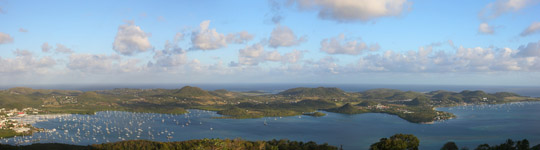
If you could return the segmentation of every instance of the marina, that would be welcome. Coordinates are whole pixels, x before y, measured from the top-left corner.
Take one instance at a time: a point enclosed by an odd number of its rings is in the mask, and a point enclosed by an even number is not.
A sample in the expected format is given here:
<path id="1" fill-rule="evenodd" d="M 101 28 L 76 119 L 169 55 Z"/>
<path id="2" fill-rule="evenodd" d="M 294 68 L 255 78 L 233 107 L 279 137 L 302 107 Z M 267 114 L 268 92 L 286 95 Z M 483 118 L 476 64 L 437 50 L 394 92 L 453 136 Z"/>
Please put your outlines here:
<path id="1" fill-rule="evenodd" d="M 438 108 L 438 110 L 448 111 L 456 114 L 457 118 L 445 121 L 436 122 L 432 124 L 420 124 L 410 123 L 398 117 L 385 114 L 373 113 L 354 115 L 349 115 L 326 112 L 328 116 L 318 117 L 271 117 L 255 119 L 214 119 L 222 116 L 213 111 L 195 110 L 189 110 L 189 113 L 179 115 L 114 111 L 106 111 L 98 112 L 94 115 L 52 115 L 48 117 L 29 116 L 20 119 L 41 118 L 31 124 L 39 128 L 44 128 L 45 132 L 39 132 L 29 136 L 20 136 L 12 138 L 0 139 L 1 143 L 5 144 L 24 145 L 34 143 L 51 143 L 55 142 L 69 144 L 86 145 L 127 140 L 142 139 L 157 141 L 181 141 L 193 139 L 214 138 L 241 138 L 249 140 L 255 140 L 288 139 L 292 140 L 326 142 L 333 145 L 341 145 L 345 148 L 350 149 L 365 148 L 380 138 L 397 133 L 407 133 L 417 135 L 422 142 L 421 147 L 425 149 L 435 148 L 450 140 L 466 145 L 474 146 L 484 142 L 499 143 L 509 138 L 527 138 L 532 142 L 540 140 L 540 134 L 534 125 L 540 123 L 539 102 L 521 102 L 515 103 L 488 105 L 474 105 Z"/>

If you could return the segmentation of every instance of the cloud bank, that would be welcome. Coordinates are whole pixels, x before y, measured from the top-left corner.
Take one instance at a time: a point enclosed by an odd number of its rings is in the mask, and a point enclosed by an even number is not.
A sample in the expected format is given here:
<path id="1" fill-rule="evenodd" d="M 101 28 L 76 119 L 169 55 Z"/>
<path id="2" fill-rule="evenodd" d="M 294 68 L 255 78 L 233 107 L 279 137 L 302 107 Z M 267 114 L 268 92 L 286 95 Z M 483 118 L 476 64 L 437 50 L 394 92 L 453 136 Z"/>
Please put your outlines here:
<path id="1" fill-rule="evenodd" d="M 323 19 L 332 20 L 340 22 L 352 22 L 357 21 L 366 22 L 378 18 L 384 17 L 399 16 L 405 12 L 410 8 L 412 4 L 406 0 L 294 0 L 300 10 L 314 10 L 318 12 L 318 17 Z"/>

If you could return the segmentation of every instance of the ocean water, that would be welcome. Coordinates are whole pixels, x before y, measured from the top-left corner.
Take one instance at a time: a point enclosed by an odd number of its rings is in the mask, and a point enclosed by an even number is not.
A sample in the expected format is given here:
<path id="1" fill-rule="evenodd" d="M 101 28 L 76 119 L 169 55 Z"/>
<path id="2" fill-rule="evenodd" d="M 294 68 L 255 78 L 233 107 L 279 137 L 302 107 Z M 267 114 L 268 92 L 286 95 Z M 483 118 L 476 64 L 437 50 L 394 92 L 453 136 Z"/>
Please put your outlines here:
<path id="1" fill-rule="evenodd" d="M 16 144 L 47 143 L 53 142 L 83 145 L 124 140 L 139 139 L 144 139 L 160 141 L 179 141 L 206 138 L 240 138 L 248 140 L 260 140 L 283 139 L 306 141 L 315 141 L 319 143 L 326 143 L 352 150 L 363 149 L 368 149 L 369 145 L 376 142 L 381 138 L 388 137 L 397 133 L 413 134 L 420 139 L 420 149 L 439 149 L 445 142 L 454 141 L 461 147 L 465 146 L 474 149 L 477 145 L 485 143 L 492 145 L 501 143 L 510 138 L 515 140 L 528 139 L 532 145 L 540 144 L 540 102 L 521 102 L 519 103 L 438 108 L 438 110 L 447 111 L 457 114 L 457 118 L 432 124 L 419 124 L 411 123 L 392 115 L 376 113 L 349 115 L 326 112 L 328 116 L 318 117 L 304 116 L 282 117 L 271 117 L 255 119 L 213 119 L 219 115 L 212 111 L 190 110 L 190 114 L 178 115 L 157 114 L 149 113 L 136 113 L 112 111 L 99 112 L 94 115 L 70 115 L 35 123 L 34 126 L 56 131 L 37 133 L 31 136 L 19 137 L 0 140 L 0 143 Z"/>

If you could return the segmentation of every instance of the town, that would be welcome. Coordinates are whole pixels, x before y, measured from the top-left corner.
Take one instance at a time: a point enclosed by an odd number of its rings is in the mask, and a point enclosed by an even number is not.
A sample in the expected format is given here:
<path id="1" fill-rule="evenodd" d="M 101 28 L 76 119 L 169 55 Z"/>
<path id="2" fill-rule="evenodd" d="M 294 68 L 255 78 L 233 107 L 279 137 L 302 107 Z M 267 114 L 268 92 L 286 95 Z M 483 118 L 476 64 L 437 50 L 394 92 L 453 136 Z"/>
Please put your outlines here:
<path id="1" fill-rule="evenodd" d="M 30 124 L 36 121 L 36 119 L 31 119 L 31 120 L 24 118 L 25 116 L 30 115 L 37 115 L 44 112 L 41 110 L 29 107 L 21 110 L 20 110 L 16 108 L 8 110 L 9 109 L 4 108 L 0 108 L 0 138 L 4 138 L 11 137 L 19 135 L 27 135 L 31 134 L 35 132 L 43 131 L 43 129 L 35 128 Z"/>

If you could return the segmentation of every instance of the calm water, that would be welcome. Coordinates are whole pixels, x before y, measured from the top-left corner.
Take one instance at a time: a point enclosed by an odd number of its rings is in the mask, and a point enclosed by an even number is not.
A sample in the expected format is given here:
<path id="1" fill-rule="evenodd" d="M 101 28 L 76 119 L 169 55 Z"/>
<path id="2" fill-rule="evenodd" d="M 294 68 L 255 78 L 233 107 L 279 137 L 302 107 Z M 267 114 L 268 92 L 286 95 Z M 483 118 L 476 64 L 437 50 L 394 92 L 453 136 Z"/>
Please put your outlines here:
<path id="1" fill-rule="evenodd" d="M 162 141 L 177 141 L 206 138 L 235 138 L 240 137 L 247 140 L 255 140 L 288 139 L 292 140 L 324 142 L 337 146 L 342 145 L 346 149 L 367 149 L 369 145 L 384 137 L 388 137 L 396 133 L 414 134 L 421 139 L 421 149 L 439 149 L 446 141 L 454 141 L 461 147 L 466 146 L 472 149 L 481 143 L 496 144 L 503 143 L 507 138 L 518 139 L 527 138 L 533 144 L 540 144 L 540 102 L 526 102 L 509 104 L 440 108 L 439 110 L 448 111 L 456 114 L 459 118 L 432 124 L 413 124 L 391 115 L 373 113 L 356 115 L 349 115 L 330 113 L 326 116 L 317 118 L 308 116 L 294 117 L 250 119 L 211 119 L 220 115 L 210 111 L 192 110 L 187 115 L 166 115 L 146 113 L 135 113 L 111 111 L 98 113 L 94 115 L 69 115 L 34 124 L 34 126 L 51 130 L 56 128 L 56 132 L 40 133 L 25 137 L 19 137 L 1 140 L 1 143 L 18 144 L 37 142 L 56 142 L 82 145 L 133 139 L 144 139 Z M 265 119 L 268 125 L 264 125 Z"/>

